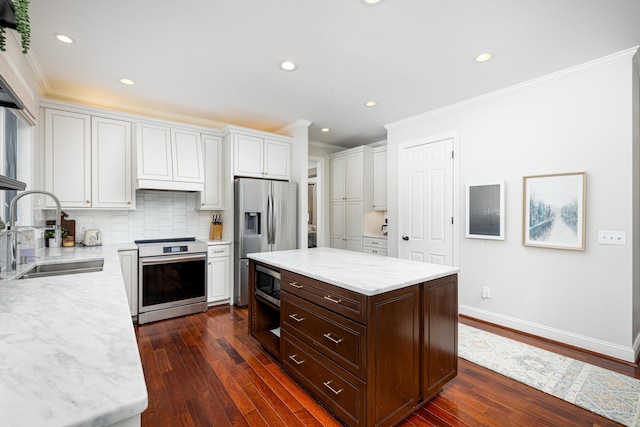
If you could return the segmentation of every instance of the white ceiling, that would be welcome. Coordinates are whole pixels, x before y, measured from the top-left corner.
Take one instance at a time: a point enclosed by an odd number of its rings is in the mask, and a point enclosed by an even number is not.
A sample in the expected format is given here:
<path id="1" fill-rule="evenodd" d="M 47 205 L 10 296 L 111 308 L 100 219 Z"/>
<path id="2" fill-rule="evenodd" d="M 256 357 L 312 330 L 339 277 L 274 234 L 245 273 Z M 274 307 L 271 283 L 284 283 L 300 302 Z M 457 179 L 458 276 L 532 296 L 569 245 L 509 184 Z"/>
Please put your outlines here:
<path id="1" fill-rule="evenodd" d="M 133 111 L 164 111 L 208 120 L 273 131 L 302 118 L 311 121 L 310 140 L 349 147 L 386 139 L 383 125 L 640 45 L 640 0 L 387 0 L 377 7 L 366 7 L 358 0 L 31 0 L 32 52 L 40 69 L 43 88 L 47 96 L 111 106 Z M 296 72 L 282 72 L 277 64 L 286 58 L 300 64 Z M 71 45 L 61 44 L 52 33 L 66 33 L 77 41 Z M 473 61 L 476 55 L 489 51 L 495 55 L 491 61 L 480 64 Z M 125 86 L 117 81 L 125 76 L 138 82 L 134 87 Z M 379 102 L 374 108 L 363 107 L 368 99 Z M 328 134 L 319 131 L 323 126 L 332 129 Z"/>

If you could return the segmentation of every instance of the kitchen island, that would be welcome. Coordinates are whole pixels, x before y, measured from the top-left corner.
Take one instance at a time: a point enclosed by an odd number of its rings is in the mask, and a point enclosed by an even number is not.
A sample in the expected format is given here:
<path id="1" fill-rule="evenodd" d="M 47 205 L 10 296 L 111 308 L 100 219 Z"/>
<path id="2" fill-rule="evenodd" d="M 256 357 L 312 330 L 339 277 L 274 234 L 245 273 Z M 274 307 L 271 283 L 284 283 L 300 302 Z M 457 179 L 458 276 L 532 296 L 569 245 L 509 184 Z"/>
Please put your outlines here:
<path id="1" fill-rule="evenodd" d="M 118 257 L 118 249 L 124 248 L 109 245 L 97 247 L 67 247 L 46 249 L 36 264 L 60 263 L 71 260 L 104 259 L 103 271 L 96 272 L 26 279 L 13 279 L 17 272 L 4 272 L 0 281 L 0 424 L 14 427 L 25 426 L 140 426 L 140 415 L 147 406 L 147 392 Z M 18 274 L 34 264 L 19 266 Z"/>
<path id="2" fill-rule="evenodd" d="M 344 423 L 351 426 L 390 426 L 395 425 L 433 397 L 457 374 L 457 268 L 327 248 L 306 249 L 250 254 L 250 289 L 255 289 L 257 267 L 275 270 L 280 274 L 280 301 L 262 298 L 261 293 L 249 292 L 249 331 L 282 365 L 287 373 L 295 379 Z"/>

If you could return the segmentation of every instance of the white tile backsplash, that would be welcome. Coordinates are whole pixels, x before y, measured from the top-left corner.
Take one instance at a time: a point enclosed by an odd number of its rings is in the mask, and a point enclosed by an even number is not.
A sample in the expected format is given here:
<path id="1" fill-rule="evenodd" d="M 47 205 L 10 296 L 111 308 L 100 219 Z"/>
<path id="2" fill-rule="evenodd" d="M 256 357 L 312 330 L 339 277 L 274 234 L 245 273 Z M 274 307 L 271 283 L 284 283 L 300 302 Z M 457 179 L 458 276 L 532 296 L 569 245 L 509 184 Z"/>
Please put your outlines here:
<path id="1" fill-rule="evenodd" d="M 196 211 L 196 193 L 186 192 L 139 190 L 136 194 L 136 209 L 131 211 L 114 210 L 108 211 L 62 209 L 70 216 L 66 219 L 76 221 L 76 241 L 81 243 L 85 230 L 96 228 L 102 231 L 104 244 L 131 242 L 138 239 L 146 239 L 172 237 L 186 237 L 207 238 L 209 234 L 209 226 L 213 211 Z"/>

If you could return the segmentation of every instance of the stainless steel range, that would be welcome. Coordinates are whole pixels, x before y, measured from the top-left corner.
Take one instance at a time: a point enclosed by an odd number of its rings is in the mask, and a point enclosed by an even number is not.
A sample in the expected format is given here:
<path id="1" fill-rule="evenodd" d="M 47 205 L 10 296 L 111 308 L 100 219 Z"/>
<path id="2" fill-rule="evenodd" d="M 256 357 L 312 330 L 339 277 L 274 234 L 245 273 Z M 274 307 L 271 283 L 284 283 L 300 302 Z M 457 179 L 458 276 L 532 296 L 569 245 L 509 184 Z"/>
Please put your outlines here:
<path id="1" fill-rule="evenodd" d="M 192 237 L 183 238 L 140 240 L 134 241 L 138 245 L 139 263 L 139 286 L 138 320 L 139 324 L 200 312 L 207 311 L 207 244 Z"/>

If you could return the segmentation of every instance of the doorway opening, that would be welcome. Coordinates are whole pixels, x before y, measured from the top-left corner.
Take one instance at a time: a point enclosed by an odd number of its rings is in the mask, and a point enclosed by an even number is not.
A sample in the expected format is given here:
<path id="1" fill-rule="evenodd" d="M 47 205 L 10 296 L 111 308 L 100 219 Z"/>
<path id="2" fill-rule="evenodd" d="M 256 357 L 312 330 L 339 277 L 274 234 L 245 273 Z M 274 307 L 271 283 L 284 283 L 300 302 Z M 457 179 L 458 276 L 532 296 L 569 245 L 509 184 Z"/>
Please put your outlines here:
<path id="1" fill-rule="evenodd" d="M 324 176 L 324 159 L 320 157 L 310 156 L 308 163 L 308 216 L 307 220 L 308 238 L 308 248 L 324 246 L 324 206 L 323 182 Z"/>

